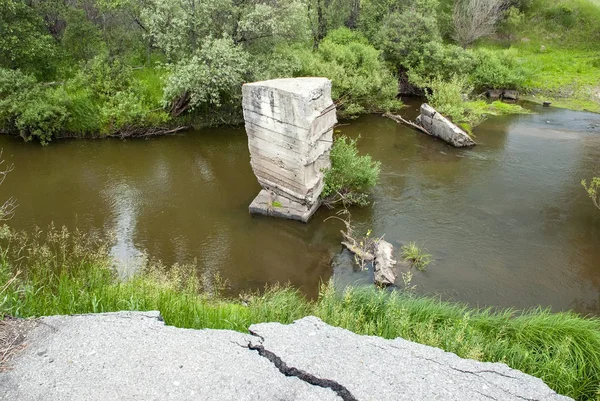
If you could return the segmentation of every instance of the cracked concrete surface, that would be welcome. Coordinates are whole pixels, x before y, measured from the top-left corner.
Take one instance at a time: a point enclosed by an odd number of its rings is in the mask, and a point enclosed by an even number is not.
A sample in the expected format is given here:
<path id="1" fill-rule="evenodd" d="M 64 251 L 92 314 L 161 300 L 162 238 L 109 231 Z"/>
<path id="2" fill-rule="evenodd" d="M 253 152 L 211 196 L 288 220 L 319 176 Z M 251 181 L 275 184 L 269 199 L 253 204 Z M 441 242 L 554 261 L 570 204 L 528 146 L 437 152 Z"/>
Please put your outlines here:
<path id="1" fill-rule="evenodd" d="M 250 334 L 221 330 L 200 330 L 180 329 L 164 325 L 158 312 L 121 312 L 104 314 L 44 317 L 27 336 L 27 349 L 13 361 L 12 370 L 0 374 L 0 400 L 7 400 L 193 400 L 490 400 L 568 400 L 549 389 L 542 381 L 500 364 L 483 363 L 459 358 L 453 354 L 400 339 L 392 340 L 357 335 L 342 329 L 329 326 L 315 317 L 307 317 L 289 325 L 267 323 L 250 326 Z"/>

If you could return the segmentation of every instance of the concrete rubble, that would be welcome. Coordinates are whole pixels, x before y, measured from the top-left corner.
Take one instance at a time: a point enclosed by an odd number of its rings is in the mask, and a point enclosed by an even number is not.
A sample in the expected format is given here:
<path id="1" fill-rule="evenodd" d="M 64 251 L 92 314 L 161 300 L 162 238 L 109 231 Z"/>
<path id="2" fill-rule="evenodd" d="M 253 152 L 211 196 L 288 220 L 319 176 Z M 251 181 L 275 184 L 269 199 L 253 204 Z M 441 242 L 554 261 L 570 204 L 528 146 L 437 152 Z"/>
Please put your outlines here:
<path id="1" fill-rule="evenodd" d="M 398 274 L 396 269 L 397 261 L 393 256 L 394 248 L 392 244 L 382 239 L 377 242 L 375 249 L 373 267 L 375 284 L 382 286 L 389 286 L 394 285 Z"/>
<path id="2" fill-rule="evenodd" d="M 325 78 L 286 78 L 245 84 L 242 89 L 243 93 L 243 110 L 252 166 L 254 172 L 262 189 L 249 207 L 250 213 L 255 213 L 303 221 L 308 221 L 320 204 L 319 198 L 324 186 L 322 170 L 330 167 L 329 154 L 333 139 L 333 126 L 337 123 L 335 106 L 331 98 L 331 81 Z"/>
<path id="3" fill-rule="evenodd" d="M 26 334 L 26 349 L 12 361 L 10 368 L 0 372 L 0 400 L 103 400 L 339 400 L 404 400 L 408 401 L 451 400 L 570 400 L 558 395 L 538 379 L 499 363 L 485 363 L 460 358 L 454 354 L 399 338 L 392 340 L 355 334 L 343 329 L 330 326 L 315 317 L 306 317 L 291 324 L 267 323 L 252 325 L 248 334 L 224 330 L 202 330 L 180 329 L 165 325 L 157 311 L 43 317 L 38 320 L 36 327 Z"/>
<path id="4" fill-rule="evenodd" d="M 456 147 L 466 147 L 476 145 L 475 141 L 464 131 L 438 112 L 432 107 L 426 103 L 421 105 L 420 114 L 416 119 L 417 123 L 423 127 L 430 134 L 439 138 Z"/>

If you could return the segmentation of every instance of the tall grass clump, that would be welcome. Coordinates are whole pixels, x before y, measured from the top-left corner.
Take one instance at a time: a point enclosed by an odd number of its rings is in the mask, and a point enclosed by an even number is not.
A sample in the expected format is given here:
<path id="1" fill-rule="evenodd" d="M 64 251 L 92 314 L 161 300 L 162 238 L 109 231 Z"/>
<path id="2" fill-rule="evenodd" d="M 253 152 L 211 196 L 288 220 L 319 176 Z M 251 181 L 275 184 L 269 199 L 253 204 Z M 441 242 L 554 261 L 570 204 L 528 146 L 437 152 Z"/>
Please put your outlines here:
<path id="1" fill-rule="evenodd" d="M 426 250 L 418 247 L 413 241 L 401 248 L 401 254 L 403 258 L 410 261 L 414 267 L 415 267 L 419 270 L 424 271 L 431 262 L 432 256 L 426 252 Z"/>
<path id="2" fill-rule="evenodd" d="M 296 290 L 289 287 L 270 287 L 259 293 L 244 294 L 241 300 L 230 300 L 219 297 L 214 284 L 202 282 L 195 273 L 194 266 L 176 265 L 168 268 L 159 262 L 147 261 L 139 273 L 127 281 L 119 281 L 109 251 L 110 242 L 103 238 L 51 227 L 47 232 L 18 233 L 3 225 L 0 229 L 0 316 L 34 317 L 44 315 L 118 311 L 123 310 L 159 310 L 168 325 L 189 328 L 230 329 L 245 332 L 251 324 L 270 321 L 289 323 L 308 315 L 313 315 L 334 326 L 342 327 L 359 334 L 375 335 L 390 339 L 397 337 L 440 348 L 466 358 L 503 363 L 540 378 L 556 391 L 579 400 L 595 400 L 600 389 L 600 321 L 596 318 L 582 317 L 572 312 L 552 313 L 548 310 L 536 309 L 520 312 L 510 310 L 472 309 L 464 305 L 398 291 L 390 291 L 369 287 L 337 289 L 332 282 L 322 285 L 317 301 L 308 301 Z"/>

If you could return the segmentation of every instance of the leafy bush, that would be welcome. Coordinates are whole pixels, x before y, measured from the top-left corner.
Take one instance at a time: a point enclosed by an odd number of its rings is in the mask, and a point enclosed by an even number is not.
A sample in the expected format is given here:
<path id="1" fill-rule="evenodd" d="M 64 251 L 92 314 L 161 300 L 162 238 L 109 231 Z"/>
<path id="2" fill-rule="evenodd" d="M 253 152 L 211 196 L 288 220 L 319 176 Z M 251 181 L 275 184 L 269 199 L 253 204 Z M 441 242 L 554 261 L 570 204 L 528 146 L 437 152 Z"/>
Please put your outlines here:
<path id="1" fill-rule="evenodd" d="M 465 96 L 473 90 L 470 84 L 467 77 L 460 77 L 455 75 L 449 80 L 442 79 L 438 77 L 428 82 L 427 97 L 428 102 L 439 112 L 450 119 L 470 134 L 472 133 L 472 128 L 484 121 L 487 116 L 492 115 L 524 114 L 529 112 L 520 106 L 515 104 L 509 104 L 498 101 L 492 103 L 488 103 L 484 101 L 467 101 Z"/>
<path id="2" fill-rule="evenodd" d="M 441 43 L 441 37 L 437 23 L 434 4 L 438 1 L 424 0 L 418 0 L 410 7 L 401 11 L 390 13 L 383 18 L 379 32 L 374 39 L 376 46 L 383 51 L 385 58 L 397 67 L 406 69 L 419 63 L 421 56 L 428 44 L 433 43 Z"/>
<path id="3" fill-rule="evenodd" d="M 44 88 L 31 76 L 24 74 L 19 71 L 0 69 L 0 115 L 0 125 L 4 132 L 18 134 L 26 140 L 37 138 L 45 145 L 55 134 L 62 131 L 68 118 L 68 112 L 61 99 L 55 96 L 55 91 L 50 88 Z"/>
<path id="4" fill-rule="evenodd" d="M 454 75 L 449 81 L 438 77 L 428 81 L 426 94 L 428 102 L 441 114 L 449 118 L 456 124 L 465 123 L 474 123 L 468 114 L 464 104 L 463 95 L 472 92 L 472 87 L 470 87 L 466 77 L 461 77 Z"/>
<path id="5" fill-rule="evenodd" d="M 345 28 L 341 28 L 330 32 L 315 52 L 305 47 L 295 47 L 288 50 L 300 61 L 301 69 L 293 75 L 298 76 L 323 76 L 332 80 L 332 96 L 338 105 L 342 116 L 350 116 L 364 112 L 381 111 L 388 110 L 400 107 L 401 103 L 395 99 L 397 92 L 397 80 L 385 65 L 380 56 L 380 52 L 368 43 L 362 34 Z"/>
<path id="6" fill-rule="evenodd" d="M 510 50 L 500 51 L 481 48 L 475 51 L 476 61 L 475 69 L 471 74 L 472 83 L 478 89 L 500 88 L 507 89 L 517 89 L 521 87 L 529 75 L 528 71 L 519 64 L 516 57 L 517 55 L 515 50 Z"/>
<path id="7" fill-rule="evenodd" d="M 241 93 L 241 86 L 248 72 L 249 55 L 239 46 L 230 39 L 222 39 L 206 40 L 195 55 L 172 66 L 172 70 L 165 87 L 163 100 L 165 107 L 170 107 L 174 115 L 178 115 L 186 111 L 201 108 L 228 106 L 238 106 Z"/>
<path id="8" fill-rule="evenodd" d="M 322 196 L 327 202 L 331 203 L 342 202 L 346 205 L 354 204 L 365 206 L 368 202 L 368 196 L 370 191 L 377 183 L 380 171 L 380 162 L 373 162 L 370 155 L 359 155 L 357 147 L 357 140 L 349 139 L 343 135 L 335 139 L 331 152 L 331 168 L 325 170 L 324 180 L 325 184 Z"/>
<path id="9" fill-rule="evenodd" d="M 424 46 L 415 64 L 410 67 L 410 73 L 412 83 L 419 86 L 424 87 L 426 82 L 436 77 L 449 80 L 455 75 L 462 76 L 467 76 L 472 72 L 477 63 L 477 58 L 472 50 L 467 49 L 454 45 L 449 45 L 438 42 L 431 42 Z"/>

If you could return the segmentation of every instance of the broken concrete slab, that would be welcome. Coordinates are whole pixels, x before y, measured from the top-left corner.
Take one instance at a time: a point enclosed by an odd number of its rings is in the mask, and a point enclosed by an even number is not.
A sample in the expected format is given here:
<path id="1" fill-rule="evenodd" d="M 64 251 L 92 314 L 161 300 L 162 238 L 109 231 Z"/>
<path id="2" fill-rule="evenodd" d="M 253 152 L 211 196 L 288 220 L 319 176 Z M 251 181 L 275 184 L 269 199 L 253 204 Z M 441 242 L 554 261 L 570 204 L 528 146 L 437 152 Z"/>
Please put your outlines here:
<path id="1" fill-rule="evenodd" d="M 267 190 L 262 189 L 259 194 L 252 202 L 249 207 L 250 214 L 263 214 L 269 216 L 297 220 L 307 222 L 321 204 L 319 200 L 311 204 L 307 203 L 301 203 Z"/>
<path id="2" fill-rule="evenodd" d="M 116 313 L 70 316 L 55 316 L 41 318 L 36 328 L 27 335 L 27 349 L 13 361 L 13 369 L 0 374 L 0 400 L 7 400 L 211 400 L 339 400 L 332 390 L 314 386 L 297 378 L 282 375 L 272 363 L 248 348 L 248 343 L 256 339 L 247 334 L 222 330 L 188 330 L 163 325 L 158 312 L 121 312 Z"/>
<path id="3" fill-rule="evenodd" d="M 439 113 L 432 107 L 426 103 L 421 105 L 420 114 L 417 118 L 417 123 L 421 125 L 424 129 L 432 135 L 437 137 L 456 147 L 466 147 L 476 145 L 475 141 L 464 131 L 457 126 L 448 119 Z"/>
<path id="4" fill-rule="evenodd" d="M 556 394 L 540 380 L 498 363 L 484 363 L 463 359 L 439 349 L 410 342 L 400 338 L 393 340 L 358 335 L 343 329 L 329 326 L 315 317 L 307 317 L 287 325 L 272 322 L 250 326 L 251 335 L 225 330 L 192 330 L 165 326 L 157 311 L 43 317 L 26 336 L 27 348 L 12 361 L 12 369 L 0 373 L 0 400 L 252 400 L 412 400 L 534 400 L 563 401 L 571 399 Z"/>
<path id="5" fill-rule="evenodd" d="M 343 329 L 329 326 L 316 317 L 307 317 L 288 325 L 269 323 L 252 325 L 249 330 L 258 337 L 251 343 L 255 346 L 260 345 L 267 351 L 297 370 L 318 378 L 324 378 L 337 384 L 356 400 L 404 400 L 408 401 L 431 400 L 499 400 L 514 401 L 531 400 L 565 401 L 571 398 L 558 395 L 537 378 L 525 374 L 500 363 L 485 363 L 460 358 L 454 354 L 435 348 L 407 341 L 403 339 L 387 340 L 382 338 L 358 335 Z"/>
<path id="6" fill-rule="evenodd" d="M 319 197 L 324 187 L 323 170 L 330 167 L 329 153 L 333 139 L 333 127 L 337 121 L 335 107 L 331 98 L 331 81 L 325 78 L 286 78 L 245 84 L 242 89 L 243 93 L 243 109 L 252 168 L 263 190 L 251 204 L 249 212 L 299 220 L 306 222 L 319 206 Z M 280 206 L 275 210 L 269 201 L 272 198 L 280 198 L 276 202 Z"/>

